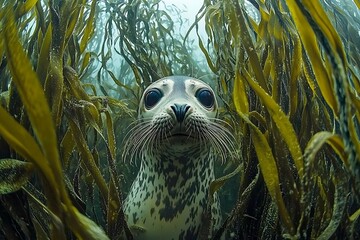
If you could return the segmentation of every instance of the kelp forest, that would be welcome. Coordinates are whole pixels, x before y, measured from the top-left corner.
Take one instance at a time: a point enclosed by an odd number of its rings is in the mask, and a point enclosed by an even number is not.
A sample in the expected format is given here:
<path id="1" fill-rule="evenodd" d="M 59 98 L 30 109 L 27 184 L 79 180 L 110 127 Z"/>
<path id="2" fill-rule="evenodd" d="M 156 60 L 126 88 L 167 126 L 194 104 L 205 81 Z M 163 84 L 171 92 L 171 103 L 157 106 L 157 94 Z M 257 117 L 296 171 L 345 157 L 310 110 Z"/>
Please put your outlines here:
<path id="1" fill-rule="evenodd" d="M 213 239 L 360 239 L 360 53 L 360 1 L 308 0 L 205 0 L 192 19 L 181 19 L 182 9 L 173 5 L 164 6 L 160 0 L 0 0 L 0 239 L 133 239 L 130 226 L 126 222 L 122 206 L 139 164 L 129 162 L 123 153 L 124 138 L 137 115 L 136 111 L 142 92 L 151 83 L 168 75 L 188 75 L 205 81 L 215 88 L 221 106 L 219 117 L 230 125 L 235 134 L 236 148 L 226 161 L 216 163 L 217 180 L 210 185 L 210 193 L 218 191 L 223 209 L 223 222 Z M 190 22 L 184 32 L 177 31 L 179 26 L 184 28 L 186 21 Z"/>

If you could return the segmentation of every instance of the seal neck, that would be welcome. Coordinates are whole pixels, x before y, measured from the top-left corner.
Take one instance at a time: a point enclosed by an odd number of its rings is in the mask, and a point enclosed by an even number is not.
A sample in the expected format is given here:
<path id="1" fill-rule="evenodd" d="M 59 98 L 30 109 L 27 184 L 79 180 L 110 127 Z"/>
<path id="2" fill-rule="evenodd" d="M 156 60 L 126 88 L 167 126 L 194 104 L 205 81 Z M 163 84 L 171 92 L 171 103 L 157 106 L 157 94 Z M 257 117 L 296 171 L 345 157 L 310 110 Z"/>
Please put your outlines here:
<path id="1" fill-rule="evenodd" d="M 143 154 L 141 164 L 154 169 L 158 173 L 163 173 L 167 175 L 172 172 L 178 173 L 185 169 L 197 170 L 203 170 L 209 168 L 213 169 L 213 155 L 212 150 L 209 146 L 203 145 L 205 146 L 182 146 L 171 145 L 164 147 L 147 149 Z"/>

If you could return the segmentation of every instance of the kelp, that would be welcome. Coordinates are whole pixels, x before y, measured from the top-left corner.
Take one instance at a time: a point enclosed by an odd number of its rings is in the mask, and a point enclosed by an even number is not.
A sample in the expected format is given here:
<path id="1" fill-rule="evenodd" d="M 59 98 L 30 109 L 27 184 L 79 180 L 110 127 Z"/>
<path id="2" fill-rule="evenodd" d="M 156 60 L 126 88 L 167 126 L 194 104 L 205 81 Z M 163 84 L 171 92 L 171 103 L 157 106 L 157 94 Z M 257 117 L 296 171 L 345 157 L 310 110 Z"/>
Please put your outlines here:
<path id="1" fill-rule="evenodd" d="M 348 218 L 357 216 L 354 212 L 359 208 L 359 196 L 358 120 L 357 96 L 358 71 L 351 70 L 358 67 L 357 54 L 358 48 L 355 44 L 359 37 L 354 31 L 359 25 L 353 16 L 360 14 L 349 1 L 343 4 L 349 6 L 343 9 L 333 2 L 322 1 L 252 1 L 246 2 L 226 0 L 227 1 L 206 1 L 197 16 L 204 16 L 209 45 L 207 51 L 203 46 L 203 42 L 198 42 L 200 47 L 212 65 L 211 69 L 217 77 L 219 95 L 225 103 L 226 108 L 232 118 L 242 142 L 241 160 L 245 167 L 240 180 L 239 199 L 244 199 L 244 194 L 258 202 L 257 209 L 253 209 L 253 202 L 242 203 L 243 214 L 233 211 L 226 222 L 232 222 L 232 230 L 244 238 L 252 238 L 265 235 L 290 238 L 318 238 L 322 239 L 352 237 L 359 237 L 359 223 L 349 222 Z M 262 188 L 263 199 L 246 189 L 254 175 L 254 169 L 252 165 L 259 166 L 266 189 Z M 281 221 L 272 222 L 271 234 L 268 226 L 269 222 L 260 220 L 274 215 L 274 210 Z M 271 197 L 272 201 L 265 201 L 268 193 Z M 353 24 L 343 25 L 347 21 Z M 272 212 L 269 216 L 269 208 Z"/>
<path id="2" fill-rule="evenodd" d="M 4 0 L 0 5 L 0 235 L 7 238 L 50 239 L 132 239 L 122 208 L 122 201 L 137 169 L 122 159 L 122 141 L 132 120 L 142 92 L 147 85 L 164 76 L 175 74 L 188 75 L 206 80 L 215 87 L 221 101 L 220 117 L 233 126 L 233 130 L 240 147 L 233 155 L 237 155 L 237 161 L 226 163 L 226 170 L 231 164 L 235 170 L 213 182 L 210 188 L 212 193 L 218 191 L 222 200 L 229 204 L 223 195 L 231 194 L 234 204 L 213 239 L 219 239 L 223 236 L 243 239 L 266 238 L 300 238 L 339 239 L 360 237 L 359 105 L 360 76 L 359 37 L 359 1 L 338 3 L 333 1 L 269 1 L 205 0 L 188 32 L 183 36 L 174 29 L 180 9 L 162 10 L 160 1 L 131 0 L 127 1 L 43 1 L 39 0 L 15 1 Z M 205 21 L 206 39 L 200 32 L 200 19 Z M 226 183 L 235 177 L 238 185 L 229 187 Z M 196 49 L 203 53 L 203 61 L 193 54 Z M 196 41 L 188 38 L 194 29 L 198 35 Z M 204 239 L 208 234 L 206 225 L 210 219 L 204 222 Z"/>
<path id="3" fill-rule="evenodd" d="M 125 173 L 131 170 L 118 156 L 122 150 L 121 143 L 126 126 L 133 117 L 142 89 L 149 83 L 163 76 L 175 73 L 204 75 L 204 67 L 197 64 L 190 53 L 192 49 L 188 41 L 183 42 L 175 33 L 173 20 L 167 12 L 159 9 L 159 2 L 132 1 L 119 3 L 77 0 L 73 1 L 46 1 L 2 2 L 0 33 L 1 82 L 0 133 L 1 209 L 0 219 L 2 236 L 12 238 L 41 238 L 62 239 L 67 238 L 94 239 L 107 239 L 132 238 L 122 208 L 124 181 L 119 172 Z M 18 201 L 25 202 L 17 205 L 24 206 L 17 212 L 10 211 Z M 117 65 L 116 55 L 122 57 L 121 66 Z M 116 93 L 109 95 L 110 90 Z"/>
<path id="4" fill-rule="evenodd" d="M 1 108 L 1 141 L 6 141 L 10 160 L 5 158 L 6 152 L 2 150 L 1 168 L 2 172 L 2 194 L 23 188 L 26 194 L 12 193 L 29 199 L 28 216 L 13 215 L 14 219 L 21 218 L 28 223 L 22 227 L 24 232 L 35 231 L 30 235 L 39 234 L 48 238 L 63 239 L 71 233 L 79 239 L 105 239 L 122 235 L 122 230 L 127 228 L 121 211 L 121 189 L 118 181 L 119 177 L 114 165 L 116 154 L 114 131 L 109 113 L 110 109 L 122 109 L 121 114 L 131 114 L 125 103 L 109 98 L 99 96 L 89 95 L 80 81 L 77 72 L 82 72 L 89 67 L 89 54 L 84 51 L 93 33 L 96 0 L 87 8 L 84 1 L 66 2 L 62 3 L 50 1 L 47 5 L 40 1 L 29 1 L 13 6 L 9 1 L 1 12 L 1 57 L 9 72 L 8 86 L 9 98 Z M 101 197 L 96 205 L 79 209 L 74 206 L 83 206 L 81 188 L 85 187 L 81 182 L 84 177 L 94 179 Z M 100 163 L 97 155 L 98 135 L 109 150 L 109 174 L 100 171 Z M 98 207 L 110 210 L 109 217 L 103 227 L 89 218 L 89 212 Z M 17 229 L 20 222 L 16 220 L 1 233 L 8 237 L 25 236 Z M 75 37 L 82 37 L 78 48 L 73 49 L 70 43 Z M 34 23 L 34 30 L 19 26 L 28 21 Z M 13 208 L 12 204 L 7 203 L 8 199 L 4 197 L 1 202 L 1 206 Z M 27 183 L 31 178 L 37 190 L 30 189 Z M 68 180 L 74 177 L 73 168 L 82 169 L 81 173 L 77 172 L 73 181 Z M 79 13 L 86 17 L 88 21 L 78 20 Z M 48 206 L 41 211 L 34 205 Z M 1 215 L 2 222 L 7 221 L 5 215 Z M 104 231 L 106 225 L 111 233 Z M 106 185 L 111 182 L 111 189 Z M 90 134 L 92 130 L 96 130 L 94 134 Z M 52 10 L 47 13 L 46 8 Z M 106 122 L 102 121 L 103 115 Z"/>
<path id="5" fill-rule="evenodd" d="M 182 36 L 174 30 L 175 20 L 167 11 L 160 9 L 160 1 L 150 1 L 134 0 L 132 1 L 126 1 L 116 4 L 105 2 L 105 8 L 110 9 L 110 15 L 105 24 L 105 35 L 102 46 L 103 50 L 107 49 L 105 55 L 101 56 L 102 66 L 99 72 L 104 72 L 110 75 L 119 87 L 128 89 L 128 86 L 124 82 L 130 85 L 134 84 L 133 80 L 127 81 L 120 81 L 115 77 L 114 70 L 104 65 L 113 55 L 110 49 L 114 49 L 116 53 L 120 54 L 131 69 L 135 77 L 136 85 L 142 90 L 152 82 L 162 77 L 176 74 L 183 75 L 187 73 L 191 75 L 202 76 L 207 74 L 206 70 L 206 65 L 195 61 L 191 52 L 194 48 L 190 41 L 184 40 Z M 136 92 L 132 94 L 138 97 L 140 93 Z M 114 37 L 114 32 L 119 35 Z"/>

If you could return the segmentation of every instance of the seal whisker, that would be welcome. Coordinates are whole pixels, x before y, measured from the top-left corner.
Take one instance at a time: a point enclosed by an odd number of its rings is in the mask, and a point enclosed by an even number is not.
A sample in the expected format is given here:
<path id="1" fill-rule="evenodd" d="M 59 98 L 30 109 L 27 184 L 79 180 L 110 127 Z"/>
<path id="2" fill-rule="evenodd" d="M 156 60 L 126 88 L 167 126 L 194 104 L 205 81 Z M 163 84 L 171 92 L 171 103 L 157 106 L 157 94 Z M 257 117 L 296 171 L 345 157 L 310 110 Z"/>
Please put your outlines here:
<path id="1" fill-rule="evenodd" d="M 216 133 L 214 133 L 214 132 L 210 127 L 207 133 L 207 136 L 210 142 L 214 147 L 215 151 L 220 154 L 220 158 L 222 159 L 223 162 L 224 154 L 225 154 L 223 149 L 219 143 L 217 138 L 216 137 Z"/>
<path id="2" fill-rule="evenodd" d="M 215 122 L 211 122 L 211 127 L 214 128 L 216 133 L 222 136 L 222 137 L 234 150 L 234 145 L 235 139 L 234 135 L 231 133 L 229 129 L 225 128 L 221 125 Z"/>
<path id="3" fill-rule="evenodd" d="M 135 157 L 139 150 L 139 146 L 143 146 L 144 138 L 146 142 L 146 138 L 151 132 L 151 127 L 150 129 L 151 122 L 149 121 L 143 121 L 145 122 L 141 122 L 132 128 L 127 141 L 124 148 L 123 156 L 124 160 L 129 153 L 130 157 L 130 162 L 132 163 L 133 158 Z"/>
<path id="4" fill-rule="evenodd" d="M 220 130 L 218 129 L 220 128 L 212 127 L 213 130 L 211 131 L 214 135 L 214 138 L 217 140 L 222 142 L 221 146 L 223 146 L 223 148 L 227 148 L 226 149 L 229 153 L 233 151 L 235 148 L 232 142 L 231 141 L 230 137 L 225 133 Z"/>

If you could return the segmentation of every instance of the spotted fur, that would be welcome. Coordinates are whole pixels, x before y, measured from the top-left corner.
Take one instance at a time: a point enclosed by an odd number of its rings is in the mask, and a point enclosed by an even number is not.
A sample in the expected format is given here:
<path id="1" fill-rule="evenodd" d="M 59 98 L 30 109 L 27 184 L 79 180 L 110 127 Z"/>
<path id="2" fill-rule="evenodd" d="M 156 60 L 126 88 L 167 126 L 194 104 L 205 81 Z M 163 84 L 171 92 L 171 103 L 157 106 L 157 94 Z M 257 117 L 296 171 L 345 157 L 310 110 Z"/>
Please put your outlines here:
<path id="1" fill-rule="evenodd" d="M 204 222 L 203 217 L 209 204 L 209 185 L 215 179 L 214 166 L 215 156 L 225 157 L 232 144 L 232 134 L 217 122 L 217 103 L 215 97 L 213 107 L 205 107 L 196 99 L 196 91 L 203 88 L 209 89 L 214 94 L 210 87 L 199 80 L 187 77 L 177 77 L 173 76 L 159 80 L 148 87 L 144 94 L 150 89 L 156 88 L 161 90 L 163 95 L 160 101 L 154 107 L 147 109 L 144 105 L 144 95 L 140 103 L 138 120 L 129 135 L 125 153 L 136 162 L 139 158 L 141 163 L 139 172 L 125 201 L 124 209 L 128 224 L 133 231 L 135 239 L 196 239 Z M 221 222 L 220 208 L 218 198 L 214 195 L 212 207 L 212 231 L 218 228 Z M 183 120 L 179 121 L 173 109 L 174 104 L 185 104 L 189 106 Z"/>

